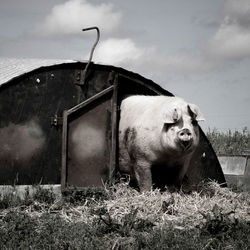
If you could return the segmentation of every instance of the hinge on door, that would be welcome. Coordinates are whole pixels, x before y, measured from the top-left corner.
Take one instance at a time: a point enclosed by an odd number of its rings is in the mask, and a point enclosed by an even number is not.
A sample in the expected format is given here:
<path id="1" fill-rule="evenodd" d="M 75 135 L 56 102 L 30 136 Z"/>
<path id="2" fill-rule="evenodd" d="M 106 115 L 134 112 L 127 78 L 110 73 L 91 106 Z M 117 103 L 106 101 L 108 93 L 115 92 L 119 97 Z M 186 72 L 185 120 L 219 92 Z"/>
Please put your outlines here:
<path id="1" fill-rule="evenodd" d="M 50 122 L 51 126 L 58 127 L 58 126 L 62 126 L 63 124 L 63 118 L 62 117 L 58 117 L 56 114 L 55 116 L 50 118 Z"/>

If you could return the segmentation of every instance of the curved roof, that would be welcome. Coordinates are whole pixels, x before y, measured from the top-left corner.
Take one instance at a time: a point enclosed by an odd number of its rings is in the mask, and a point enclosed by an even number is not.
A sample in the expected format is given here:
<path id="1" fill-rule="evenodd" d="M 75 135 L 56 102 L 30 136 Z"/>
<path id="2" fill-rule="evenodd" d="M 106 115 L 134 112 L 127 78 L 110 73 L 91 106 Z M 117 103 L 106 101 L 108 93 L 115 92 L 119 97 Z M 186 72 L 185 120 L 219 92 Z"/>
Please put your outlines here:
<path id="1" fill-rule="evenodd" d="M 70 60 L 56 59 L 26 58 L 8 58 L 0 57 L 0 87 L 23 75 L 29 74 L 37 70 L 41 70 L 49 68 L 55 66 L 59 66 L 59 67 L 70 64 L 72 65 L 77 64 L 85 64 L 89 62 L 86 60 Z M 151 85 L 154 85 L 155 88 L 161 90 L 159 91 L 168 95 L 174 95 L 167 91 L 157 84 L 151 80 L 144 77 L 137 73 L 118 67 L 112 65 L 98 64 L 92 63 L 97 67 L 105 68 L 109 71 L 115 70 L 126 75 L 130 74 L 129 75 L 147 82 Z"/>
<path id="2" fill-rule="evenodd" d="M 61 64 L 68 63 L 73 63 L 78 62 L 73 60 L 52 59 L 32 59 L 24 58 L 20 59 L 14 58 L 0 58 L 0 86 L 3 84 L 8 82 L 14 78 L 24 74 L 41 67 Z"/>

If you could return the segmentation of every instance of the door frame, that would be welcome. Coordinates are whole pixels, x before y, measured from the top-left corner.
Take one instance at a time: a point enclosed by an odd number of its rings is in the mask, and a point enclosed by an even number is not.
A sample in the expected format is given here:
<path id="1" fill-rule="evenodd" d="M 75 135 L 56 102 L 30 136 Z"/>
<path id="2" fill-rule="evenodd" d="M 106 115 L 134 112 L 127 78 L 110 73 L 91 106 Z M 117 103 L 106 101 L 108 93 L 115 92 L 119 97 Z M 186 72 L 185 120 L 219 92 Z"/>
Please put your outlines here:
<path id="1" fill-rule="evenodd" d="M 117 140 L 118 132 L 117 109 L 117 84 L 114 84 L 97 94 L 91 97 L 77 105 L 63 112 L 63 119 L 62 142 L 62 157 L 61 180 L 61 186 L 62 190 L 68 189 L 77 188 L 77 190 L 86 189 L 86 187 L 76 187 L 68 186 L 67 180 L 68 170 L 67 160 L 68 158 L 68 123 L 71 116 L 73 114 L 79 110 L 85 108 L 87 109 L 92 104 L 97 102 L 101 99 L 106 97 L 110 95 L 111 97 L 111 138 L 111 146 L 109 156 L 109 169 L 108 180 L 112 180 L 115 172 L 117 157 Z"/>

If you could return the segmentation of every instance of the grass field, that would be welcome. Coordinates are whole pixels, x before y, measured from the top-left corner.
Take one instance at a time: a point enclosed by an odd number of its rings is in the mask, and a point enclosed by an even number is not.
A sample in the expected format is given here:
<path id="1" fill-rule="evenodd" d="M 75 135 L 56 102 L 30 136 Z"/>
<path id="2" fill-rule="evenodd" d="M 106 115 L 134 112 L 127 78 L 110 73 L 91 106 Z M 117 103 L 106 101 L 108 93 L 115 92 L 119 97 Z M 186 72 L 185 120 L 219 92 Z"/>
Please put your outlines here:
<path id="1" fill-rule="evenodd" d="M 216 129 L 209 130 L 206 134 L 207 137 L 211 143 L 213 147 L 213 148 L 217 154 L 240 154 L 244 152 L 246 150 L 250 150 L 250 133 L 249 129 L 246 127 L 242 129 L 242 131 L 237 130 L 233 131 L 229 130 L 224 132 L 219 131 Z"/>
<path id="2" fill-rule="evenodd" d="M 181 191 L 172 192 L 166 191 L 162 193 L 158 190 L 142 193 L 130 188 L 127 183 L 120 183 L 104 189 L 89 189 L 81 193 L 74 192 L 70 195 L 62 197 L 57 197 L 49 190 L 43 190 L 39 186 L 31 198 L 28 189 L 22 200 L 13 193 L 7 194 L 1 197 L 0 208 L 0 249 L 127 249 L 250 249 L 250 194 L 233 192 L 227 188 L 221 188 L 215 182 L 201 184 L 199 189 L 190 193 L 185 193 Z"/>

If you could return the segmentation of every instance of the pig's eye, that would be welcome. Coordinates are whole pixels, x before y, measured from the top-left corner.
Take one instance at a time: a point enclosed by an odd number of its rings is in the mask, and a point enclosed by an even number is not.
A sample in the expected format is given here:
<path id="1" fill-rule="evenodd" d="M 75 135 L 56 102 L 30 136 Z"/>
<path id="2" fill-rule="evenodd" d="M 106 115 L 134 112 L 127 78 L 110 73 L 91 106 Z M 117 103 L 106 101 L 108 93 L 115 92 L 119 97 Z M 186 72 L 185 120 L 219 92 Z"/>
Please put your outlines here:
<path id="1" fill-rule="evenodd" d="M 192 120 L 192 125 L 194 126 L 198 126 L 198 122 L 196 120 Z"/>

